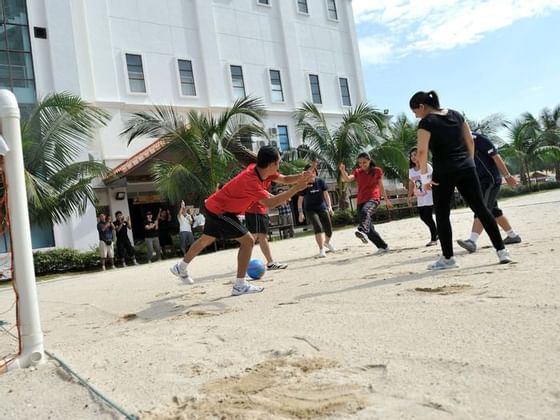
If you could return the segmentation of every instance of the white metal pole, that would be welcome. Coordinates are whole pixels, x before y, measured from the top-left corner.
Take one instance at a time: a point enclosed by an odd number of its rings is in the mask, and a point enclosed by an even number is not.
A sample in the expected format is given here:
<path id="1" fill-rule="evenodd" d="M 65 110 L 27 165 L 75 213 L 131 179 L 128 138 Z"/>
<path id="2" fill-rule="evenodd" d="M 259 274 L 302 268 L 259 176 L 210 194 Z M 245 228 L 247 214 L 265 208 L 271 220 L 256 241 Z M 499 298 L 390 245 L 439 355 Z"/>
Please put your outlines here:
<path id="1" fill-rule="evenodd" d="M 20 329 L 22 349 L 20 355 L 6 366 L 8 370 L 19 367 L 28 367 L 44 360 L 43 334 L 41 328 L 34 269 L 28 206 L 25 182 L 25 177 L 20 125 L 20 114 L 16 99 L 12 92 L 0 88 L 0 114 L 1 132 L 9 149 L 4 159 L 4 168 L 7 187 L 8 209 L 14 266 L 15 287 L 19 296 L 18 309 L 18 318 Z"/>

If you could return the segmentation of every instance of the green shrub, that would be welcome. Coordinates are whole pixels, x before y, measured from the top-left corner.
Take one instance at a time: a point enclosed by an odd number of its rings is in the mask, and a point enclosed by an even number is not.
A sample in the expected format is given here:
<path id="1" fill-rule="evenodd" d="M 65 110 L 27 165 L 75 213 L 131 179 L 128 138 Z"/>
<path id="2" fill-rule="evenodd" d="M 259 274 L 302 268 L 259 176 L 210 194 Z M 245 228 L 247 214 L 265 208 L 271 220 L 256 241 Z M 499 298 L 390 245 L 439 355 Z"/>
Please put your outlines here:
<path id="1" fill-rule="evenodd" d="M 63 248 L 44 251 L 39 251 L 34 253 L 34 262 L 35 274 L 38 276 L 49 274 L 71 271 L 84 271 L 97 269 L 100 264 L 99 255 L 96 250 L 81 252 L 77 250 Z"/>
<path id="2" fill-rule="evenodd" d="M 357 216 L 355 210 L 345 209 L 337 209 L 331 219 L 333 227 L 339 227 L 354 224 L 356 223 Z"/>
<path id="3" fill-rule="evenodd" d="M 507 186 L 503 186 L 500 190 L 498 197 L 499 198 L 513 197 L 527 194 L 535 192 L 547 190 L 560 188 L 560 182 L 539 182 L 541 183 L 531 184 L 531 186 L 525 185 L 520 185 L 514 188 Z"/>

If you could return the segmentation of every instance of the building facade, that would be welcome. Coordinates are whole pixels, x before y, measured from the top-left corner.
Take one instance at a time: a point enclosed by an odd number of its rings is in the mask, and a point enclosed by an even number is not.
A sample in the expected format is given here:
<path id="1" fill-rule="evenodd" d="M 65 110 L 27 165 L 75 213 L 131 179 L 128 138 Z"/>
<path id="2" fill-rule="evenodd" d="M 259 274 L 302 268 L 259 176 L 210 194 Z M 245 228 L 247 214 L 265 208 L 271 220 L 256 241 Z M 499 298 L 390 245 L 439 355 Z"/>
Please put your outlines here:
<path id="1" fill-rule="evenodd" d="M 327 117 L 335 121 L 350 107 L 366 99 L 353 16 L 351 0 L 27 0 L 1 0 L 4 12 L 17 17 L 3 20 L 5 39 L 17 38 L 19 42 L 0 42 L 1 85 L 13 90 L 21 103 L 28 104 L 50 92 L 69 91 L 107 110 L 112 116 L 111 122 L 101 130 L 91 144 L 90 155 L 113 168 L 127 163 L 131 156 L 140 156 L 155 139 L 141 139 L 129 145 L 120 135 L 129 113 L 148 110 L 154 105 L 172 105 L 180 111 L 196 110 L 219 113 L 241 96 L 249 95 L 262 98 L 267 108 L 265 125 L 272 140 L 282 151 L 300 144 L 292 117 L 293 111 L 305 101 L 314 102 Z M 157 197 L 150 181 L 129 183 L 124 176 L 117 183 L 96 185 L 99 201 L 112 214 L 118 210 L 130 215 L 136 202 L 146 204 L 151 196 L 157 205 Z M 86 249 L 97 243 L 95 210 L 92 206 L 85 215 L 53 228 L 54 245 Z M 262 139 L 253 139 L 255 148 L 262 144 Z"/>

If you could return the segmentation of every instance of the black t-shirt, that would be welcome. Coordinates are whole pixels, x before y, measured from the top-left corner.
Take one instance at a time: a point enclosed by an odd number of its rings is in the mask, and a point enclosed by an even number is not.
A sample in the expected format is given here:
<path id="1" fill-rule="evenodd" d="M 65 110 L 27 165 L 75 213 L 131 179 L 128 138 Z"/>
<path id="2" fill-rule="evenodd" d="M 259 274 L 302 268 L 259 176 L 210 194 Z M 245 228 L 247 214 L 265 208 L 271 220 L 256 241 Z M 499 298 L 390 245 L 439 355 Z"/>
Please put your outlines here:
<path id="1" fill-rule="evenodd" d="M 117 242 L 124 242 L 129 241 L 128 232 L 127 233 L 128 227 L 128 222 L 124 221 L 122 223 L 122 227 L 120 230 L 118 229 L 122 222 L 116 221 L 115 220 L 114 224 L 116 231 Z"/>
<path id="2" fill-rule="evenodd" d="M 494 145 L 489 138 L 482 134 L 478 133 L 473 133 L 473 136 L 475 144 L 475 161 L 478 177 L 481 184 L 493 184 L 500 185 L 502 181 L 501 175 L 493 157 L 497 155 L 497 151 Z"/>
<path id="3" fill-rule="evenodd" d="M 145 237 L 148 238 L 153 238 L 158 237 L 158 231 L 155 227 L 155 225 L 153 229 L 147 229 L 146 226 L 151 225 L 156 223 L 153 220 L 149 221 L 146 219 L 144 223 L 145 231 Z"/>
<path id="4" fill-rule="evenodd" d="M 431 133 L 429 144 L 429 148 L 432 154 L 433 177 L 437 179 L 439 175 L 446 174 L 465 169 L 475 167 L 474 161 L 470 157 L 464 140 L 463 129 L 464 119 L 462 115 L 453 110 L 449 109 L 446 115 L 442 115 L 430 113 L 420 121 L 418 127 L 428 131 Z"/>
<path id="5" fill-rule="evenodd" d="M 304 211 L 313 211 L 317 212 L 326 211 L 327 207 L 324 198 L 323 192 L 327 190 L 327 187 L 324 181 L 320 178 L 316 177 L 312 185 L 308 187 L 304 190 L 299 193 L 300 196 L 304 196 Z"/>

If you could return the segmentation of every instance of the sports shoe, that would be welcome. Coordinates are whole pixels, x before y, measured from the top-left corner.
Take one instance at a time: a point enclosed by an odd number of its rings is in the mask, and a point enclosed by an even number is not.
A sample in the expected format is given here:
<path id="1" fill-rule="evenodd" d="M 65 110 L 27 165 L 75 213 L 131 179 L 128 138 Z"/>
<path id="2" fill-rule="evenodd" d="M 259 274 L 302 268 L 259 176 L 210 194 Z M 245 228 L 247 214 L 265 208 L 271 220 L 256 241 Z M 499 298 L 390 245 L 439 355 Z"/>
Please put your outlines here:
<path id="1" fill-rule="evenodd" d="M 429 247 L 437 245 L 437 240 L 433 241 L 431 241 L 426 244 L 426 245 L 424 246 Z"/>
<path id="2" fill-rule="evenodd" d="M 289 265 L 284 263 L 278 262 L 270 262 L 272 263 L 267 264 L 267 269 L 270 270 L 286 269 L 288 266 Z"/>
<path id="3" fill-rule="evenodd" d="M 234 285 L 232 289 L 232 296 L 237 296 L 245 294 L 258 293 L 263 291 L 265 289 L 261 286 L 254 285 L 246 282 L 244 284 L 240 285 Z"/>
<path id="4" fill-rule="evenodd" d="M 127 267 L 126 261 L 125 263 L 123 260 L 122 266 L 123 268 Z"/>
<path id="5" fill-rule="evenodd" d="M 504 244 L 508 245 L 513 244 L 521 243 L 522 241 L 521 237 L 518 235 L 517 235 L 513 237 L 507 236 L 507 237 L 503 239 Z"/>
<path id="6" fill-rule="evenodd" d="M 455 259 L 452 257 L 448 259 L 443 256 L 441 256 L 437 261 L 429 265 L 428 268 L 430 270 L 438 270 L 456 268 L 457 266 Z"/>
<path id="7" fill-rule="evenodd" d="M 388 253 L 390 250 L 388 246 L 385 248 L 378 248 L 376 253 L 375 254 L 375 255 L 379 255 Z"/>
<path id="8" fill-rule="evenodd" d="M 325 258 L 326 256 L 326 252 L 324 248 L 322 248 L 319 253 L 318 257 L 321 258 Z"/>
<path id="9" fill-rule="evenodd" d="M 511 256 L 510 256 L 508 251 L 505 247 L 504 249 L 497 251 L 497 253 L 499 260 L 500 264 L 506 264 L 512 262 Z"/>
<path id="10" fill-rule="evenodd" d="M 468 240 L 457 240 L 457 244 L 468 251 L 469 253 L 473 253 L 476 251 L 477 247 L 475 242 L 470 239 L 466 239 Z"/>
<path id="11" fill-rule="evenodd" d="M 176 276 L 179 277 L 182 282 L 186 284 L 193 284 L 194 280 L 189 275 L 187 271 L 188 270 L 181 270 L 180 265 L 180 261 L 170 268 L 171 273 Z"/>
<path id="12" fill-rule="evenodd" d="M 368 240 L 366 236 L 362 231 L 358 230 L 355 231 L 355 236 L 359 239 L 365 244 L 369 243 L 368 242 Z"/>
<path id="13" fill-rule="evenodd" d="M 336 252 L 336 248 L 331 244 L 329 243 L 325 243 L 324 245 L 326 248 L 326 252 Z"/>

